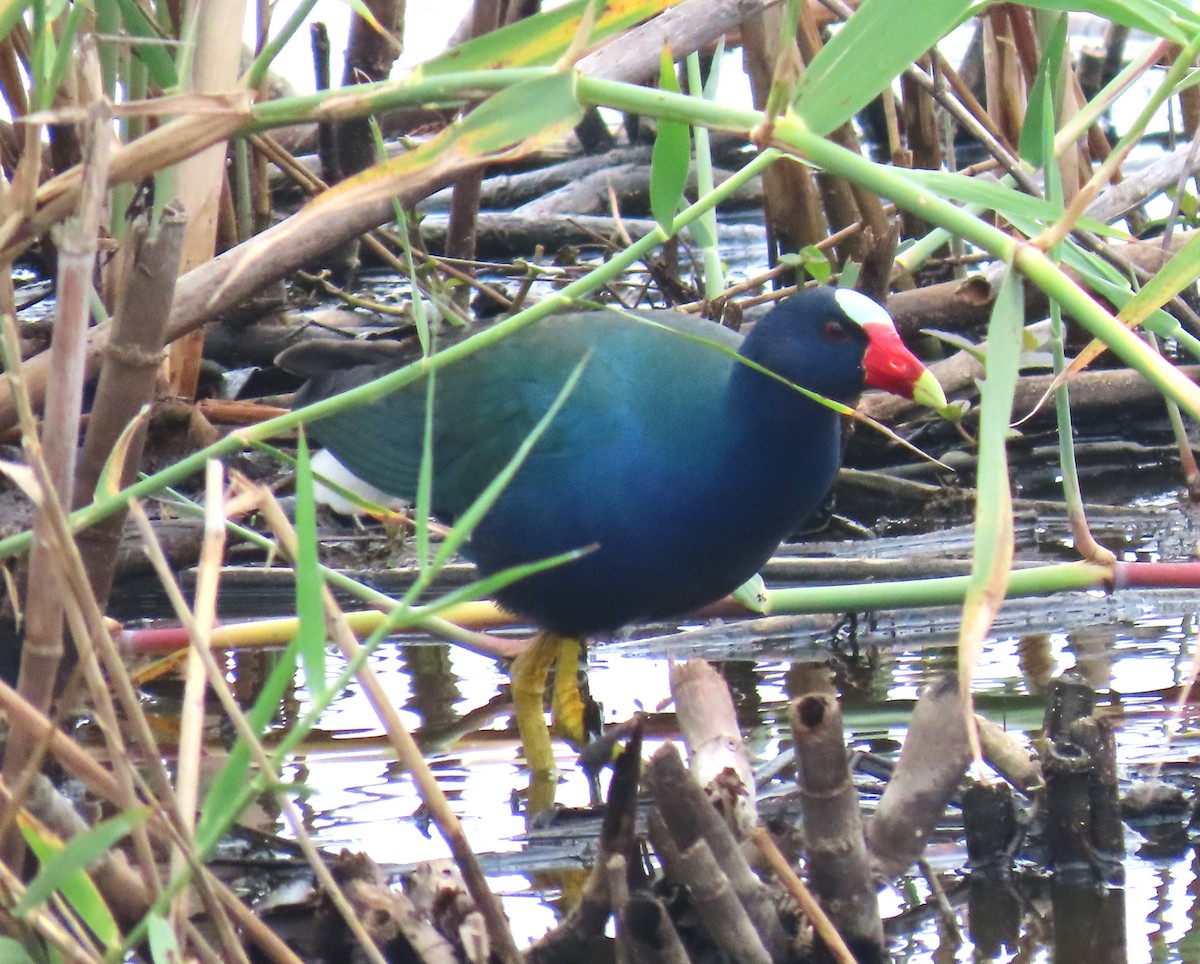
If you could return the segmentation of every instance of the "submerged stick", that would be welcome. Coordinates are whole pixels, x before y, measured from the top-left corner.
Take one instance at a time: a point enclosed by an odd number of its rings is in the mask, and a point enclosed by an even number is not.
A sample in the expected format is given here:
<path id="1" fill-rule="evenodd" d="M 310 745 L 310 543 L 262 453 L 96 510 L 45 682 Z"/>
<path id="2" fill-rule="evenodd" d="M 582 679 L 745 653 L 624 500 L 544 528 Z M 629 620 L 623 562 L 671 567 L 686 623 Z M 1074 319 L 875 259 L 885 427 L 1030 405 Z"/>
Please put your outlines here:
<path id="1" fill-rule="evenodd" d="M 840 710 L 834 697 L 824 694 L 807 694 L 792 703 L 790 717 L 797 756 L 797 781 L 800 792 L 809 875 L 813 891 L 859 960 L 883 959 L 883 929 L 861 821 L 859 804 L 847 761 Z"/>
<path id="2" fill-rule="evenodd" d="M 963 802 L 963 816 L 969 864 L 973 881 L 976 875 L 997 880 L 1007 880 L 1012 868 L 1012 849 L 1018 833 L 1017 815 L 1010 785 L 994 781 L 993 783 L 972 783 L 965 792 Z"/>
<path id="3" fill-rule="evenodd" d="M 754 776 L 749 753 L 742 739 L 730 690 L 724 678 L 705 660 L 696 658 L 673 667 L 671 673 L 671 691 L 676 703 L 678 725 L 688 748 L 690 769 L 695 779 L 704 789 L 713 805 L 725 818 L 736 835 L 743 836 L 757 822 Z"/>
<path id="4" fill-rule="evenodd" d="M 894 774 L 867 829 L 867 841 L 876 870 L 887 879 L 899 876 L 921 856 L 928 838 L 960 783 L 971 758 L 957 676 L 950 674 L 926 687 L 917 703 Z"/>
<path id="5" fill-rule="evenodd" d="M 658 803 L 658 809 L 680 858 L 697 840 L 704 840 L 754 923 L 772 959 L 781 959 L 790 945 L 770 896 L 770 891 L 753 872 L 731 830 L 687 771 L 674 744 L 667 743 L 655 753 L 646 769 L 646 779 Z"/>

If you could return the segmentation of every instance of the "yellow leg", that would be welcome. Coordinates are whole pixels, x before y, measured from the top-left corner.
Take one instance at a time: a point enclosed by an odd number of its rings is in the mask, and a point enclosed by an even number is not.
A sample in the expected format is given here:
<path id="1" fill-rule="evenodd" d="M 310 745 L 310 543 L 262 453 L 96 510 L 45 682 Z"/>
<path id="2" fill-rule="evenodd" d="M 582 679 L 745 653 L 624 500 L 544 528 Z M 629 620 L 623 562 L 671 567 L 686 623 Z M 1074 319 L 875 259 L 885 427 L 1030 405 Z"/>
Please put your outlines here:
<path id="1" fill-rule="evenodd" d="M 558 659 L 561 639 L 550 633 L 537 633 L 529 649 L 515 659 L 510 669 L 511 685 L 516 719 L 531 778 L 528 812 L 531 816 L 553 805 L 556 776 L 556 768 L 549 731 L 545 720 L 544 707 L 545 688 L 550 665 Z"/>
<path id="2" fill-rule="evenodd" d="M 552 697 L 552 718 L 555 730 L 577 749 L 582 748 L 587 740 L 585 729 L 585 708 L 578 684 L 579 663 L 582 647 L 580 639 L 559 637 L 559 646 Z"/>

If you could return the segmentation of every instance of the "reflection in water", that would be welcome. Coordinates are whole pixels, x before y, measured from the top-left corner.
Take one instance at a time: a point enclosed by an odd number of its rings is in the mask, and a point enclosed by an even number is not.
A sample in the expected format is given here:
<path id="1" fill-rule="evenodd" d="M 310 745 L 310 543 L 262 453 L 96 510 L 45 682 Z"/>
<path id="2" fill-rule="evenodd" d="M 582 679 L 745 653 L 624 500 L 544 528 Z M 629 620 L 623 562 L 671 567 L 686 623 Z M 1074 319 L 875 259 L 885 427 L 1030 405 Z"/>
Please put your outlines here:
<path id="1" fill-rule="evenodd" d="M 976 960 L 1044 959 L 1049 941 L 1060 961 L 1193 960 L 1198 918 L 1196 853 L 1189 847 L 1173 853 L 1128 858 L 1128 888 L 1101 895 L 1000 889 L 980 892 L 948 882 L 961 921 L 976 944 Z M 380 647 L 373 665 L 413 727 L 427 738 L 435 734 L 434 771 L 480 854 L 524 853 L 522 860 L 536 861 L 547 844 L 528 840 L 511 796 L 526 781 L 519 768 L 518 743 L 505 707 L 506 676 L 493 662 L 440 645 L 408 644 Z M 356 688 L 343 695 L 327 714 L 326 726 L 333 739 L 308 749 L 286 776 L 307 785 L 303 813 L 321 846 L 366 850 L 382 864 L 404 865 L 445 854 L 443 842 L 426 825 L 413 787 L 388 756 L 376 722 Z M 1188 659 L 1182 622 L 1157 616 L 1139 623 L 1043 634 L 1037 641 L 1038 660 L 1063 667 L 1077 662 L 1112 680 L 1113 691 L 1100 693 L 1101 712 L 1116 709 L 1122 767 L 1144 769 L 1163 754 L 1164 706 L 1185 676 Z M 875 673 L 846 708 L 853 739 L 901 737 L 910 701 L 923 684 L 955 663 L 952 639 L 873 639 Z M 845 663 L 791 662 L 782 654 L 772 661 L 728 661 L 722 668 L 734 691 L 740 720 L 761 763 L 771 760 L 789 738 L 782 723 L 789 694 L 846 683 Z M 667 661 L 623 654 L 619 645 L 594 649 L 589 683 L 609 723 L 626 719 L 637 709 L 650 710 L 648 752 L 672 734 L 673 718 L 655 710 L 668 704 Z M 1041 722 L 1041 701 L 1028 695 L 1022 671 L 1034 633 L 989 640 L 976 678 L 980 707 L 1011 730 L 1035 733 Z M 893 954 L 905 960 L 952 959 L 933 916 L 910 901 L 892 911 L 912 921 L 896 927 Z M 510 866 L 493 877 L 524 940 L 538 936 L 550 923 L 550 911 L 529 893 L 529 881 Z M 586 785 L 568 748 L 555 745 L 564 777 L 560 796 L 569 807 L 587 804 Z M 271 663 L 260 654 L 237 657 L 238 680 L 261 679 Z M 1173 759 L 1189 762 L 1197 744 L 1193 719 L 1170 750 Z M 964 858 L 952 828 L 936 859 L 940 867 L 961 867 Z M 293 715 L 307 700 L 300 689 L 288 709 Z M 791 783 L 785 773 L 767 789 L 784 791 Z M 341 660 L 331 654 L 331 673 Z M 928 890 L 916 884 L 922 902 Z"/>
<path id="2" fill-rule="evenodd" d="M 410 679 L 411 695 L 406 708 L 416 714 L 420 721 L 418 728 L 427 732 L 449 729 L 458 718 L 456 707 L 460 699 L 456 676 L 453 671 L 448 645 L 406 645 L 401 648 L 403 665 Z"/>
<path id="3" fill-rule="evenodd" d="M 1101 888 L 1081 886 L 1056 880 L 1051 884 L 1055 960 L 1086 962 L 1090 964 L 1124 964 L 1128 959 L 1126 951 L 1125 888 Z"/>

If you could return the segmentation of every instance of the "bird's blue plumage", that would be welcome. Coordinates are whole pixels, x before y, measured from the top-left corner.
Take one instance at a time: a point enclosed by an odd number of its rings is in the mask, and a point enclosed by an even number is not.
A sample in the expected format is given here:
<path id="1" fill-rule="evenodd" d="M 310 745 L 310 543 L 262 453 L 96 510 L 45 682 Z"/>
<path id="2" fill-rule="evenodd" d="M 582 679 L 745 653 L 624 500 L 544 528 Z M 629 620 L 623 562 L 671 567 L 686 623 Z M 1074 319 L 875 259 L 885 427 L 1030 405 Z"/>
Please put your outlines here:
<path id="1" fill-rule="evenodd" d="M 830 292 L 818 290 L 781 303 L 745 338 L 714 324 L 671 312 L 581 312 L 556 315 L 437 372 L 435 379 L 432 509 L 451 523 L 480 495 L 551 405 L 581 357 L 589 360 L 576 388 L 470 539 L 469 554 L 485 574 L 578 548 L 595 547 L 587 556 L 512 584 L 499 594 L 500 603 L 536 624 L 563 635 L 592 635 L 641 620 L 678 614 L 726 595 L 756 572 L 784 538 L 819 506 L 836 476 L 840 447 L 840 416 L 730 356 L 737 351 L 788 379 L 829 397 L 848 401 L 862 389 L 865 333 L 843 315 Z M 406 497 L 414 495 L 421 453 L 426 387 L 423 380 L 377 401 L 311 424 L 310 432 L 356 474 L 386 492 Z M 298 404 L 330 396 L 385 372 L 394 364 L 344 364 L 331 352 L 332 367 L 320 373 L 320 348 L 291 349 L 291 366 L 313 376 L 298 397 Z"/>

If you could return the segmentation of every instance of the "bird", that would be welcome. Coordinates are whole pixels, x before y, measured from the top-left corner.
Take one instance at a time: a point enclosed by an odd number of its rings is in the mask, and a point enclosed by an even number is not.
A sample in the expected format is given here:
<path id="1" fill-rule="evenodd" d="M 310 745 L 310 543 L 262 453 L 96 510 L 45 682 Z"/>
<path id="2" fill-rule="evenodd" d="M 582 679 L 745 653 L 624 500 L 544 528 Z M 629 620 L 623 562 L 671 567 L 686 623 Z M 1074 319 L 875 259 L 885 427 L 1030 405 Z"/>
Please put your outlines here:
<path id="1" fill-rule="evenodd" d="M 558 400 L 560 407 L 470 534 L 464 550 L 484 577 L 579 549 L 577 557 L 518 579 L 495 592 L 498 604 L 538 630 L 533 644 L 511 667 L 515 713 L 531 774 L 554 773 L 554 761 L 543 710 L 549 667 L 558 660 L 553 709 L 577 742 L 583 738 L 578 705 L 571 700 L 578 640 L 603 637 L 631 624 L 676 617 L 723 597 L 753 577 L 784 540 L 823 505 L 840 466 L 843 415 L 811 395 L 847 404 L 869 385 L 941 409 L 946 399 L 936 379 L 903 344 L 886 309 L 859 291 L 818 286 L 780 301 L 744 336 L 711 321 L 671 310 L 605 308 L 555 313 L 435 372 L 432 399 L 432 516 L 451 526 L 472 506 Z M 355 475 L 386 493 L 411 500 L 416 493 L 424 443 L 428 383 L 422 378 L 394 392 L 306 424 L 309 433 Z M 296 408 L 333 396 L 396 370 L 400 362 L 394 344 L 314 340 L 291 346 L 276 361 L 306 381 L 294 397 Z"/>

